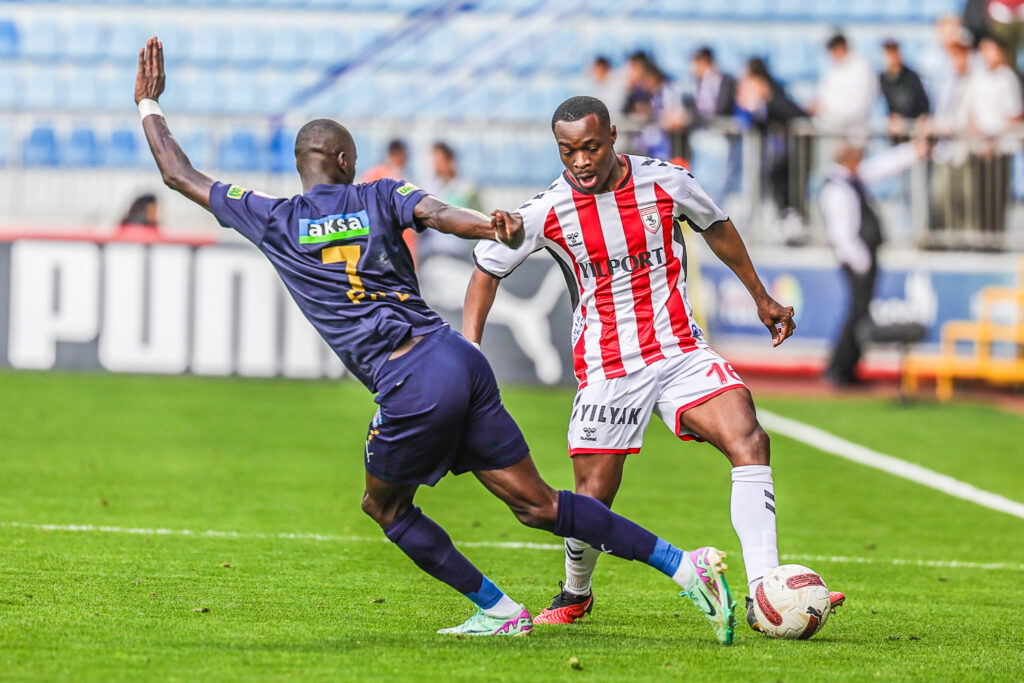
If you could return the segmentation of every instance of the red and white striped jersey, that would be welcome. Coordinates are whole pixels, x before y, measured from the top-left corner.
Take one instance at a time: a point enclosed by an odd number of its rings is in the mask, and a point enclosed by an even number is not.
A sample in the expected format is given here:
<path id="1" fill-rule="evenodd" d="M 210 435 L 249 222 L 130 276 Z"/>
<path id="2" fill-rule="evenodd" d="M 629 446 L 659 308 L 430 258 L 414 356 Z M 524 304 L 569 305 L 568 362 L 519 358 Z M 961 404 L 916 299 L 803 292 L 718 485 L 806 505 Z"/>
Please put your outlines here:
<path id="1" fill-rule="evenodd" d="M 573 299 L 574 315 L 572 337 L 575 374 L 581 384 L 627 375 L 660 359 L 685 353 L 704 344 L 703 333 L 694 320 L 685 285 L 686 250 L 676 219 L 684 220 L 698 233 L 727 218 L 686 169 L 655 159 L 624 154 L 628 171 L 615 191 L 595 195 L 581 192 L 565 172 L 546 190 L 530 199 L 516 211 L 524 217 L 525 243 L 515 251 L 493 241 L 480 241 L 473 252 L 478 268 L 496 277 L 506 277 L 533 252 L 546 247 L 566 273 Z"/>

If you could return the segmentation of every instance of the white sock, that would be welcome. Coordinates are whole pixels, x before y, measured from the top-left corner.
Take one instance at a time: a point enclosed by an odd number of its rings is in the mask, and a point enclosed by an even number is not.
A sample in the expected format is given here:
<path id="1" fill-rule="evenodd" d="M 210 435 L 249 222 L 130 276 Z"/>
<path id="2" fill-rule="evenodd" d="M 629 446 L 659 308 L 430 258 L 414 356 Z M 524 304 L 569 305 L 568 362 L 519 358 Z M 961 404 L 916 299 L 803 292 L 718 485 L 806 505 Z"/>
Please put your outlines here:
<path id="1" fill-rule="evenodd" d="M 564 590 L 575 595 L 588 595 L 591 591 L 591 581 L 598 557 L 601 555 L 600 551 L 581 541 L 571 538 L 564 538 L 565 550 L 565 562 L 566 578 L 564 586 Z"/>
<path id="2" fill-rule="evenodd" d="M 751 595 L 765 573 L 779 565 L 777 542 L 774 488 L 771 466 L 750 465 L 732 468 L 731 517 L 733 526 L 740 540 L 749 588 Z"/>
<path id="3" fill-rule="evenodd" d="M 690 551 L 683 550 L 683 556 L 678 568 L 673 575 L 672 578 L 679 586 L 685 590 L 689 590 L 696 580 L 696 573 L 691 563 L 688 558 Z"/>
<path id="4" fill-rule="evenodd" d="M 514 601 L 503 593 L 502 596 L 496 604 L 489 608 L 482 610 L 489 616 L 503 618 L 516 616 L 522 611 L 523 606 Z"/>

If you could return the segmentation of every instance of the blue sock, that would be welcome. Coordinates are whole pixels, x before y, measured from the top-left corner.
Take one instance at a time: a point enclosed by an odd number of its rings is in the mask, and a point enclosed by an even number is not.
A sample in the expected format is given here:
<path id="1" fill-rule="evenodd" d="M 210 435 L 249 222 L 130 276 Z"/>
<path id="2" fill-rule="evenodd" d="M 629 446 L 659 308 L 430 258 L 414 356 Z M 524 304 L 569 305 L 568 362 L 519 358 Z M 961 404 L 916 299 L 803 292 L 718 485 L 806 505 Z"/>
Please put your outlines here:
<path id="1" fill-rule="evenodd" d="M 615 513 L 597 499 L 564 491 L 559 491 L 557 518 L 554 533 L 559 536 L 576 538 L 585 542 L 595 548 L 624 559 L 643 561 L 672 578 L 683 560 L 683 551 L 630 520 Z"/>
<path id="2" fill-rule="evenodd" d="M 654 551 L 658 539 L 655 535 L 631 521 L 613 512 L 598 499 L 559 490 L 557 517 L 554 533 L 559 536 L 577 538 L 602 551 L 624 559 L 646 561 Z"/>
<path id="3" fill-rule="evenodd" d="M 648 559 L 647 563 L 672 578 L 682 562 L 684 555 L 684 551 L 677 548 L 663 539 L 658 538 L 656 543 L 655 550 Z"/>
<path id="4" fill-rule="evenodd" d="M 448 534 L 438 525 L 422 513 L 419 507 L 413 506 L 384 529 L 384 534 L 417 564 L 423 570 L 435 578 L 447 584 L 464 595 L 482 609 L 493 607 L 504 594 L 455 548 Z"/>

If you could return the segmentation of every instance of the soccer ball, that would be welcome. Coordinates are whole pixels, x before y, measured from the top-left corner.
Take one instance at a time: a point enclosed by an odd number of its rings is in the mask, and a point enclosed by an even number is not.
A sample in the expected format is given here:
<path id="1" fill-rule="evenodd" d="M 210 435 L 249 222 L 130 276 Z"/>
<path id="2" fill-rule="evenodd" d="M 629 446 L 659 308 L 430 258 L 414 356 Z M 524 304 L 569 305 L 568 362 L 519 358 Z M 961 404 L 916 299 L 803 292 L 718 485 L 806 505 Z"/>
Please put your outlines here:
<path id="1" fill-rule="evenodd" d="M 753 607 L 758 623 L 765 634 L 771 637 L 785 639 L 808 639 L 823 627 L 831 611 L 829 591 L 821 577 L 808 567 L 795 564 L 786 564 L 773 569 L 766 574 L 756 589 Z"/>

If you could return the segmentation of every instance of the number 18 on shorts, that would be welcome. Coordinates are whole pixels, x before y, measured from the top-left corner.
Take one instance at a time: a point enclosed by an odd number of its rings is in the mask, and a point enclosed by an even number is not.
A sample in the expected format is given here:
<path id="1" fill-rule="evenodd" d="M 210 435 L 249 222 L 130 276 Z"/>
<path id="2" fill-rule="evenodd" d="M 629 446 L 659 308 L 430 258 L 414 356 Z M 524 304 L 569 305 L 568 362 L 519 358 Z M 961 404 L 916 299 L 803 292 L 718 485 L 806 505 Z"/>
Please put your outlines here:
<path id="1" fill-rule="evenodd" d="M 684 440 L 700 440 L 699 436 L 681 427 L 680 418 L 684 412 L 728 390 L 745 387 L 743 381 L 730 364 L 709 348 L 701 346 L 690 352 L 660 360 L 628 375 L 587 384 L 579 389 L 574 400 L 568 434 L 570 455 L 589 453 L 632 454 L 640 452 L 644 433 L 654 410 L 675 435 Z"/>

